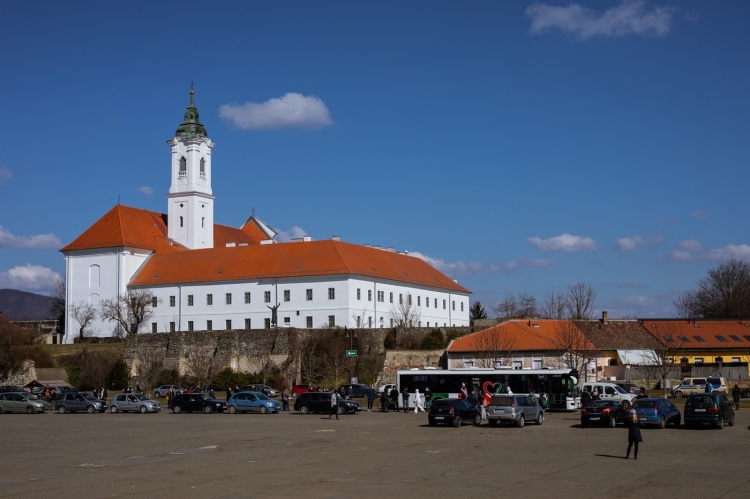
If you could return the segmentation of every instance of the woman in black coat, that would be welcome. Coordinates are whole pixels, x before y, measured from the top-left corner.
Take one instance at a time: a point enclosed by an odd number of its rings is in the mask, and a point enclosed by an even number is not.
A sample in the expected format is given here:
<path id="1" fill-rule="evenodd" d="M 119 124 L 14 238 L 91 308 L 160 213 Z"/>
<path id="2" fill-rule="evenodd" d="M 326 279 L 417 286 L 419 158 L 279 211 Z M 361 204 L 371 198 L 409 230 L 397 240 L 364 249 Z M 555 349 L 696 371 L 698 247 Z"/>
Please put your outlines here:
<path id="1" fill-rule="evenodd" d="M 634 459 L 637 459 L 638 453 L 638 445 L 643 441 L 640 429 L 640 423 L 637 415 L 633 409 L 627 419 L 627 425 L 629 429 L 628 434 L 628 446 L 626 455 L 626 459 L 628 459 L 633 445 L 635 446 L 634 453 Z"/>

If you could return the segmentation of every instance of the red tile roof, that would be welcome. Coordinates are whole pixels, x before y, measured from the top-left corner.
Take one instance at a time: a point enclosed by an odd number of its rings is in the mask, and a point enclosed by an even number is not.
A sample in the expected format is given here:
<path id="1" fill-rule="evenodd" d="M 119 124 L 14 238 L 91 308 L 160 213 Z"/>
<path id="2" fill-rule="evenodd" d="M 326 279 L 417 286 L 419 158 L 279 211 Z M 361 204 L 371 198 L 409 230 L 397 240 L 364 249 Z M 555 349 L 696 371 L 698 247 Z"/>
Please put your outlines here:
<path id="1" fill-rule="evenodd" d="M 741 323 L 736 320 L 698 320 L 694 321 L 680 320 L 643 320 L 643 327 L 661 342 L 666 344 L 665 336 L 671 336 L 675 342 L 681 343 L 680 349 L 741 349 L 750 350 L 750 323 Z M 719 337 L 724 338 L 723 342 Z"/>
<path id="2" fill-rule="evenodd" d="M 508 341 L 514 343 L 514 351 L 537 351 L 560 350 L 560 343 L 557 339 L 559 328 L 567 323 L 575 327 L 574 323 L 562 320 L 547 320 L 533 319 L 531 320 L 512 320 L 481 331 L 470 334 L 457 339 L 448 347 L 448 352 L 454 353 L 459 352 L 473 352 L 481 349 L 480 342 L 477 338 L 486 335 L 499 335 L 503 337 L 497 344 L 507 344 Z M 582 343 L 593 350 L 593 345 L 585 339 L 579 329 L 575 328 L 575 334 L 580 334 Z"/>
<path id="3" fill-rule="evenodd" d="M 466 293 L 470 292 L 419 258 L 339 241 L 317 241 L 241 246 L 228 248 L 217 246 L 211 249 L 202 249 L 170 254 L 158 252 L 151 257 L 131 282 L 131 286 L 148 286 L 166 284 L 247 280 L 255 279 L 333 275 L 359 275 Z"/>

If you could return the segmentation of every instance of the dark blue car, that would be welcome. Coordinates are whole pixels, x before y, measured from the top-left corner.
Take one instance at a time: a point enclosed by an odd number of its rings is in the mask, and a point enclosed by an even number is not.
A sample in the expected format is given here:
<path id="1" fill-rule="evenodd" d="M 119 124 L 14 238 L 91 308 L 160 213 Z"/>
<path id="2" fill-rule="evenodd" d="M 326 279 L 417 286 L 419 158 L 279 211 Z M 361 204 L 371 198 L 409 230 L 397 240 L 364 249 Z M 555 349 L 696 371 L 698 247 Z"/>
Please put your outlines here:
<path id="1" fill-rule="evenodd" d="M 666 425 L 670 423 L 675 427 L 679 427 L 681 420 L 681 413 L 679 409 L 668 400 L 660 398 L 646 398 L 636 400 L 633 405 L 639 419 L 642 424 L 652 424 L 657 425 L 662 430 Z"/>

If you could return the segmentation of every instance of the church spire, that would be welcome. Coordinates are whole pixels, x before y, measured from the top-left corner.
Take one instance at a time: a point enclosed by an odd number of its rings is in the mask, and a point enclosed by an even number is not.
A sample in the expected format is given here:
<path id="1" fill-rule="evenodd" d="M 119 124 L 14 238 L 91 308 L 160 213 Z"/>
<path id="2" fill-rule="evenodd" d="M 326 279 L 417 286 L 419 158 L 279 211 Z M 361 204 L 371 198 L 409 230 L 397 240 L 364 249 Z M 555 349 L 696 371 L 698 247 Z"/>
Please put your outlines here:
<path id="1" fill-rule="evenodd" d="M 175 134 L 176 137 L 195 138 L 202 138 L 207 137 L 207 131 L 200 121 L 198 111 L 194 103 L 194 90 L 191 89 L 190 94 L 190 102 L 186 110 L 183 123 L 178 128 Z"/>

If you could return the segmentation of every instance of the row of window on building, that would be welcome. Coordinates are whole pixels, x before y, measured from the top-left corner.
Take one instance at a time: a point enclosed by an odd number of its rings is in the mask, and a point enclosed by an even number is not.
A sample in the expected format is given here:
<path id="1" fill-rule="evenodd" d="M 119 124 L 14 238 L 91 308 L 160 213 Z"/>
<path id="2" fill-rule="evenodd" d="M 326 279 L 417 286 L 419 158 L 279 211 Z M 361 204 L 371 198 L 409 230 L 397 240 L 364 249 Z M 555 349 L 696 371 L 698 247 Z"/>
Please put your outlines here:
<path id="1" fill-rule="evenodd" d="M 283 290 L 283 302 L 291 302 L 291 290 Z M 233 293 L 225 293 L 225 305 L 231 305 L 233 301 Z M 214 301 L 214 294 L 206 294 L 206 306 L 212 306 Z M 306 289 L 305 294 L 306 301 L 313 301 L 313 289 Z M 377 302 L 385 302 L 385 291 L 377 291 Z M 328 300 L 335 300 L 335 288 L 328 288 Z M 264 303 L 271 303 L 271 291 L 264 291 Z M 244 304 L 251 304 L 251 292 L 244 292 Z M 176 296 L 172 294 L 169 298 L 169 307 L 176 307 Z M 194 295 L 187 295 L 187 306 L 194 306 Z M 158 297 L 152 297 L 152 307 L 158 307 Z M 425 307 L 430 308 L 430 297 L 424 297 L 424 301 Z M 404 305 L 404 295 L 399 292 L 399 305 Z M 407 298 L 409 307 L 413 304 L 412 299 L 412 295 L 408 293 Z M 394 303 L 394 292 L 389 292 L 389 299 L 390 303 Z M 417 295 L 417 306 L 422 306 L 422 297 Z M 433 307 L 438 309 L 438 298 L 433 298 Z M 372 290 L 367 290 L 368 301 L 372 301 Z M 361 289 L 357 287 L 357 300 L 361 300 Z M 442 308 L 447 310 L 447 300 L 442 299 Z M 452 311 L 456 311 L 456 303 L 454 299 L 451 304 Z M 464 303 L 460 301 L 460 310 L 464 312 Z"/>

